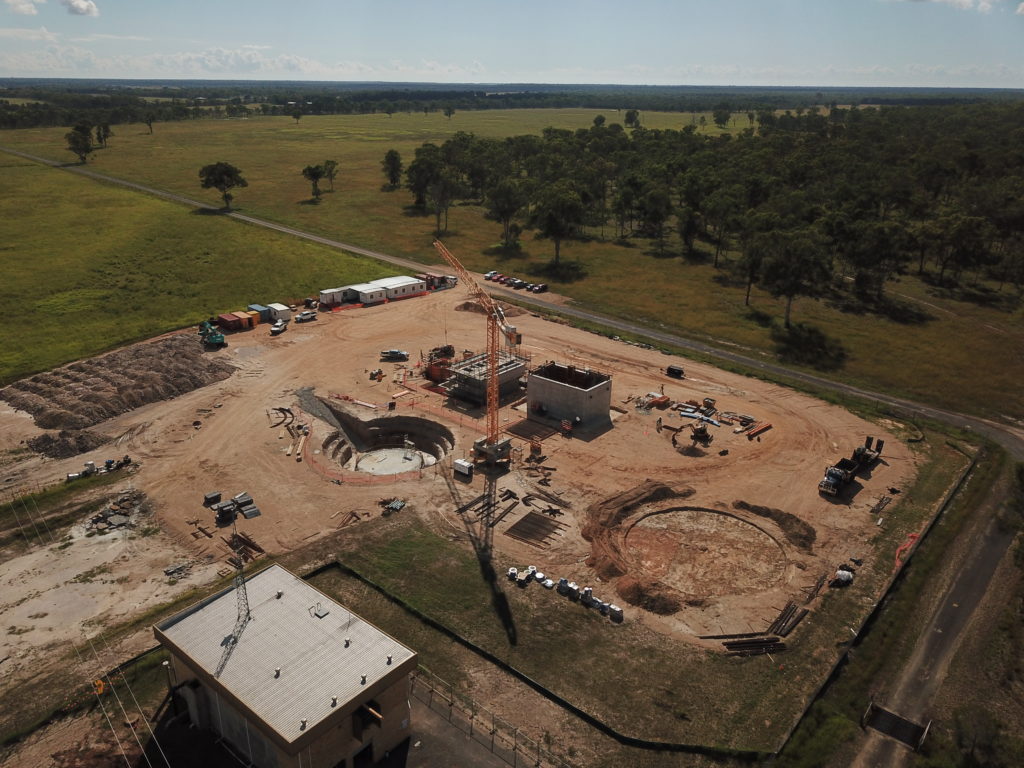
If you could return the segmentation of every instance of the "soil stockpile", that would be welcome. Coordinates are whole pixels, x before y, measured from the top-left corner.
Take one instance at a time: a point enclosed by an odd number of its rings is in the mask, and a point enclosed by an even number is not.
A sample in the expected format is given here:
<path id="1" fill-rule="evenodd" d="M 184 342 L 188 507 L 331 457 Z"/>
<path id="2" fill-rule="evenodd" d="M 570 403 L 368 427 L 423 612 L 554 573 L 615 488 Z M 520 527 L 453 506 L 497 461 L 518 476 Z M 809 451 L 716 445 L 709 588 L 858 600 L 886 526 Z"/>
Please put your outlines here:
<path id="1" fill-rule="evenodd" d="M 739 500 L 733 502 L 733 508 L 746 511 L 751 513 L 774 521 L 782 531 L 786 538 L 790 543 L 806 552 L 811 552 L 816 538 L 816 532 L 814 528 L 796 516 L 780 510 L 752 504 Z"/>
<path id="2" fill-rule="evenodd" d="M 0 391 L 0 398 L 15 408 L 31 414 L 38 428 L 60 430 L 82 430 L 149 403 L 170 399 L 225 379 L 235 370 L 231 365 L 205 353 L 201 341 L 191 334 L 180 334 L 152 343 L 140 343 L 102 356 L 81 361 L 16 382 Z"/>
<path id="3" fill-rule="evenodd" d="M 502 302 L 496 301 L 497 306 L 501 309 L 503 314 L 507 317 L 513 317 L 527 314 L 527 311 L 519 307 Z M 455 311 L 466 311 L 481 314 L 486 314 L 486 310 L 476 301 L 467 301 L 460 304 L 455 307 Z"/>
<path id="4" fill-rule="evenodd" d="M 31 439 L 27 443 L 32 450 L 52 458 L 62 459 L 67 458 L 90 451 L 109 441 L 107 437 L 85 430 L 62 430 L 57 433 L 48 432 Z"/>

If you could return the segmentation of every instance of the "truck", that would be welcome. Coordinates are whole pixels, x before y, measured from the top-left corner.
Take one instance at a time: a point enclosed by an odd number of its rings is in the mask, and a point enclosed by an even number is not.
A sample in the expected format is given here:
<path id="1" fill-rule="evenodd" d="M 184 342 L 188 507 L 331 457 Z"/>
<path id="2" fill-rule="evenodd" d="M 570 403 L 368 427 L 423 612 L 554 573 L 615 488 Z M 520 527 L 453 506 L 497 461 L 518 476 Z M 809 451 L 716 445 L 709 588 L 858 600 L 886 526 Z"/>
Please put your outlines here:
<path id="1" fill-rule="evenodd" d="M 855 448 L 850 458 L 842 458 L 833 465 L 827 467 L 823 478 L 818 485 L 819 494 L 836 497 L 844 487 L 863 469 L 871 467 L 880 457 L 884 444 L 884 440 L 878 440 L 876 444 L 873 437 L 867 436 L 864 444 Z"/>

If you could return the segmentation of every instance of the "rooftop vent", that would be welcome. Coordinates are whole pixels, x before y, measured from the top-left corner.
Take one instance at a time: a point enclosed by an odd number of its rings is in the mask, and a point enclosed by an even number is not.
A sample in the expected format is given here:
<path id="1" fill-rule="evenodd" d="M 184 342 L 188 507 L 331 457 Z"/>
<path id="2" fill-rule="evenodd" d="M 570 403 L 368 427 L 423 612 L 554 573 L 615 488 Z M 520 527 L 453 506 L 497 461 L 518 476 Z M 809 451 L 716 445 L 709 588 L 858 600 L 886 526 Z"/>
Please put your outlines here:
<path id="1" fill-rule="evenodd" d="M 351 643 L 351 639 L 347 636 L 344 640 L 344 647 L 347 648 L 349 647 Z"/>
<path id="2" fill-rule="evenodd" d="M 275 678 L 279 678 L 281 673 L 281 668 L 279 668 L 281 667 L 275 668 L 274 676 Z"/>
<path id="3" fill-rule="evenodd" d="M 338 697 L 336 696 L 332 696 L 331 699 L 331 704 L 332 708 L 337 706 Z"/>
<path id="4" fill-rule="evenodd" d="M 361 675 L 361 684 L 364 685 L 366 684 L 367 676 L 365 675 Z"/>
<path id="5" fill-rule="evenodd" d="M 305 730 L 307 723 L 307 719 L 301 719 L 300 722 L 300 730 Z"/>
<path id="6" fill-rule="evenodd" d="M 323 607 L 320 602 L 317 602 L 314 608 L 310 609 L 313 615 L 320 619 L 321 619 L 329 615 L 329 610 Z"/>
<path id="7" fill-rule="evenodd" d="M 279 590 L 276 593 L 276 599 L 281 599 L 283 595 L 283 591 Z"/>
<path id="8" fill-rule="evenodd" d="M 392 655 L 387 655 L 387 665 L 391 665 L 392 663 Z"/>

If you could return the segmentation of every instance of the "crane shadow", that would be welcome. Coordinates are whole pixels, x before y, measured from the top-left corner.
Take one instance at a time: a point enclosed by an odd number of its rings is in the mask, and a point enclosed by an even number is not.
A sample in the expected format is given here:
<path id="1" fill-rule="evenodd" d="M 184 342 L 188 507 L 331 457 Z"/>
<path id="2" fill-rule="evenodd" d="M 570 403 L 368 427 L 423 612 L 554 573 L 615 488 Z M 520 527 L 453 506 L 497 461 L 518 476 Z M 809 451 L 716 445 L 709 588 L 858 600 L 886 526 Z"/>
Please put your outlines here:
<path id="1" fill-rule="evenodd" d="M 507 597 L 501 588 L 492 560 L 492 548 L 493 528 L 490 524 L 496 503 L 485 495 L 462 507 L 458 510 L 478 562 L 482 578 L 490 591 L 492 608 L 502 627 L 510 646 L 517 646 L 517 630 L 511 608 Z"/>

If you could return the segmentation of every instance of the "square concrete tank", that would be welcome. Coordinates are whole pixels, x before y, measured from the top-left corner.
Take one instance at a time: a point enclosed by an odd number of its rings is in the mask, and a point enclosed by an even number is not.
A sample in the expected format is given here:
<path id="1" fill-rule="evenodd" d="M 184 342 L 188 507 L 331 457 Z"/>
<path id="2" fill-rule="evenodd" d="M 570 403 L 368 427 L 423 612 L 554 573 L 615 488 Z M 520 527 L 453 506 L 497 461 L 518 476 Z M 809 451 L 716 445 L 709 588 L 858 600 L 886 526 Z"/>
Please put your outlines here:
<path id="1" fill-rule="evenodd" d="M 588 428 L 607 425 L 610 421 L 611 379 L 608 375 L 589 369 L 549 362 L 530 373 L 527 386 L 528 415 L 532 418 L 539 417 L 560 420 L 568 420 L 576 426 Z"/>

